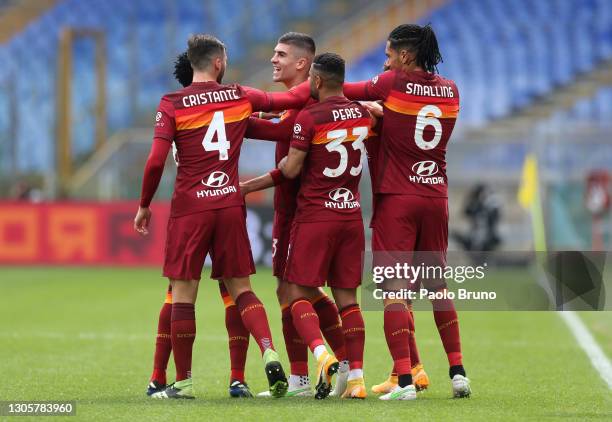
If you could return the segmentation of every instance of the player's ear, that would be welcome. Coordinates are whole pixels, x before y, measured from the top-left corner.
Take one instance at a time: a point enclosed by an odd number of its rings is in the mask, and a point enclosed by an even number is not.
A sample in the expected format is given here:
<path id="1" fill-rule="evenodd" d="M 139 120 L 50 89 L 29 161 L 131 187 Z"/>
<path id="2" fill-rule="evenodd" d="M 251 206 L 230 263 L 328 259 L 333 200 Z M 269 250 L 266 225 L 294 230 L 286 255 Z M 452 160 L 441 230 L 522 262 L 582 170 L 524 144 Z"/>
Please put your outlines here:
<path id="1" fill-rule="evenodd" d="M 307 64 L 308 64 L 306 58 L 301 58 L 296 61 L 296 69 L 299 70 L 306 68 Z"/>
<path id="2" fill-rule="evenodd" d="M 400 60 L 403 65 L 407 65 L 411 63 L 414 59 L 412 56 L 414 56 L 407 50 L 404 49 L 400 51 Z"/>

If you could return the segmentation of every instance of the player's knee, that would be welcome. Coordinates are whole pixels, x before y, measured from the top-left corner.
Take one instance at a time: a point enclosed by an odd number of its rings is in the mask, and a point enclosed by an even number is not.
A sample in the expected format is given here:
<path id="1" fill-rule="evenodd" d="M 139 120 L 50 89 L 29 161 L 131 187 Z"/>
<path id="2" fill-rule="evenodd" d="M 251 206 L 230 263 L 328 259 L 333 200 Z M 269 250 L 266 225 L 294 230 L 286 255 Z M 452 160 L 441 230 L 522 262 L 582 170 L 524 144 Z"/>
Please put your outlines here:
<path id="1" fill-rule="evenodd" d="M 278 278 L 277 281 L 278 281 L 276 291 L 276 295 L 278 300 L 281 305 L 288 302 L 287 291 L 287 283 Z"/>
<path id="2" fill-rule="evenodd" d="M 356 289 L 344 289 L 332 288 L 332 293 L 338 309 L 341 309 L 353 305 L 357 303 Z"/>
<path id="3" fill-rule="evenodd" d="M 250 279 L 247 277 L 243 277 L 239 278 L 233 278 L 224 280 L 225 285 L 233 300 L 235 301 L 237 297 L 244 293 L 252 290 L 250 283 Z"/>
<path id="4" fill-rule="evenodd" d="M 197 297 L 197 293 L 199 284 L 199 280 L 170 280 L 172 288 L 172 303 L 195 303 Z"/>

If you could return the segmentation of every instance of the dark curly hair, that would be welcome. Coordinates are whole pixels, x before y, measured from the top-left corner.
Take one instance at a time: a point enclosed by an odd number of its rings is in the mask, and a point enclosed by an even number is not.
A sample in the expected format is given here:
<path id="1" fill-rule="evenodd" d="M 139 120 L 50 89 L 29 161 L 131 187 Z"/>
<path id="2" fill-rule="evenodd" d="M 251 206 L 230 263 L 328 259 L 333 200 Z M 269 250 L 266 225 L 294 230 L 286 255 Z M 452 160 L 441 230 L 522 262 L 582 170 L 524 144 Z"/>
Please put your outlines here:
<path id="1" fill-rule="evenodd" d="M 174 71 L 173 73 L 175 78 L 183 87 L 187 87 L 192 83 L 193 75 L 193 70 L 186 51 L 177 56 L 174 63 Z"/>

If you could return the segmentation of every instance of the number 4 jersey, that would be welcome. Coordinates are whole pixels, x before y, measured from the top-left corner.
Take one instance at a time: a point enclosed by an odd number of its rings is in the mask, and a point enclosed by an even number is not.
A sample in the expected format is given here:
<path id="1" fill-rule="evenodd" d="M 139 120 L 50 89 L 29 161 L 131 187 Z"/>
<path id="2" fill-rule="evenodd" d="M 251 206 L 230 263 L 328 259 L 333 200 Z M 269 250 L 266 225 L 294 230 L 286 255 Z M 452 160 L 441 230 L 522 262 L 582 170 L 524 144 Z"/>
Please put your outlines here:
<path id="1" fill-rule="evenodd" d="M 295 222 L 352 220 L 362 219 L 359 198 L 359 185 L 365 154 L 364 142 L 368 135 L 371 124 L 369 112 L 359 104 L 340 96 L 328 97 L 325 101 L 306 106 L 297 116 L 291 143 L 291 147 L 308 152 L 301 174 L 301 187 L 298 195 Z"/>
<path id="2" fill-rule="evenodd" d="M 345 83 L 344 90 L 346 96 L 353 99 L 366 100 L 382 100 L 384 109 L 380 150 L 376 166 L 377 170 L 375 192 L 390 194 L 408 194 L 435 197 L 447 197 L 446 154 L 446 147 L 455 124 L 459 109 L 459 95 L 455 83 L 438 75 L 421 71 L 406 72 L 400 71 L 387 71 L 366 82 Z"/>
<path id="3" fill-rule="evenodd" d="M 253 110 L 267 110 L 274 105 L 270 96 L 263 92 L 238 85 L 225 85 L 212 82 L 195 82 L 185 88 L 162 97 L 156 116 L 154 136 L 176 143 L 176 157 L 178 167 L 171 209 L 171 216 L 176 217 L 203 211 L 244 205 L 239 189 L 238 166 L 240 151 L 249 118 Z"/>

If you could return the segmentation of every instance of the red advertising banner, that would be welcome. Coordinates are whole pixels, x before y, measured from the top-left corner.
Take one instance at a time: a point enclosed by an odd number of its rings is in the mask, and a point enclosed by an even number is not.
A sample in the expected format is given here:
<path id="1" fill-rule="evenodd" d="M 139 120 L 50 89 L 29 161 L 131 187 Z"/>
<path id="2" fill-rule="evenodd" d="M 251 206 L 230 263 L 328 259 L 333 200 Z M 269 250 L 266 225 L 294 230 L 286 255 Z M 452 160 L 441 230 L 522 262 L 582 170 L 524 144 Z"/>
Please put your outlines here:
<path id="1" fill-rule="evenodd" d="M 161 266 L 163 262 L 167 220 L 169 215 L 169 202 L 155 202 L 151 207 L 153 214 L 148 236 L 142 237 L 133 230 L 133 220 L 139 204 L 133 201 L 111 202 L 58 202 L 46 203 L 0 202 L 0 265 L 74 265 Z M 272 208 L 263 206 L 248 208 L 247 225 L 255 262 L 259 264 L 271 265 L 271 238 Z"/>
<path id="2" fill-rule="evenodd" d="M 152 206 L 153 215 L 149 235 L 143 238 L 133 230 L 133 219 L 138 207 L 137 202 L 83 203 L 62 202 L 37 204 L 0 202 L 0 264 L 56 264 L 79 265 L 160 265 L 163 261 L 163 252 L 167 219 L 169 214 L 169 203 L 157 203 Z"/>

